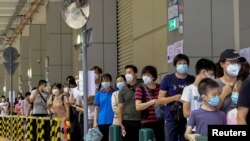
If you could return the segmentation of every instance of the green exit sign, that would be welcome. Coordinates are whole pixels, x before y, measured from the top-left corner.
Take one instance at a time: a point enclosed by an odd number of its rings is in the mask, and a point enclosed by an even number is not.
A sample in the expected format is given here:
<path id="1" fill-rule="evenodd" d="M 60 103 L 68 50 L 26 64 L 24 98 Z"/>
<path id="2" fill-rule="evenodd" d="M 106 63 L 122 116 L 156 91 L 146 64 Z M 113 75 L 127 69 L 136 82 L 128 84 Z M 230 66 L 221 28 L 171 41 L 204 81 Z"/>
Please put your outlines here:
<path id="1" fill-rule="evenodd" d="M 175 18 L 168 20 L 168 30 L 170 31 L 174 30 L 179 27 L 179 22 L 178 18 Z"/>

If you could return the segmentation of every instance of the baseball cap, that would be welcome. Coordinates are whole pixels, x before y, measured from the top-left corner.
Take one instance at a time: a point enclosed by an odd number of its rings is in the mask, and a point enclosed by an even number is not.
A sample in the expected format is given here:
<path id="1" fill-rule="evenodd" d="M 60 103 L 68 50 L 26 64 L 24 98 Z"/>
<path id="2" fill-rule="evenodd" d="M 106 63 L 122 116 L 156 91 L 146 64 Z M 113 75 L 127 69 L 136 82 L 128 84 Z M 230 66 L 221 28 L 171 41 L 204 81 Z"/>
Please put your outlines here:
<path id="1" fill-rule="evenodd" d="M 240 62 L 244 62 L 244 58 L 240 56 L 238 52 L 236 50 L 232 49 L 227 49 L 221 53 L 220 57 L 220 61 L 225 60 L 232 60 L 239 59 Z"/>

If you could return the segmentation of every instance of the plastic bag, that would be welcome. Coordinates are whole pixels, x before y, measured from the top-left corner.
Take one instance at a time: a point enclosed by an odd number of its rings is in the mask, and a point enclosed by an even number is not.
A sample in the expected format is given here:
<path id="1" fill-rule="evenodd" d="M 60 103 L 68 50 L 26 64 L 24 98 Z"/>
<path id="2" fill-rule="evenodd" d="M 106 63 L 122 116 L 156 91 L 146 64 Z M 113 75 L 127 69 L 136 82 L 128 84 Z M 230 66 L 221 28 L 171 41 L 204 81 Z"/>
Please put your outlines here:
<path id="1" fill-rule="evenodd" d="M 101 140 L 103 136 L 104 135 L 100 132 L 99 128 L 90 128 L 87 133 L 84 137 L 84 141 L 101 141 Z"/>

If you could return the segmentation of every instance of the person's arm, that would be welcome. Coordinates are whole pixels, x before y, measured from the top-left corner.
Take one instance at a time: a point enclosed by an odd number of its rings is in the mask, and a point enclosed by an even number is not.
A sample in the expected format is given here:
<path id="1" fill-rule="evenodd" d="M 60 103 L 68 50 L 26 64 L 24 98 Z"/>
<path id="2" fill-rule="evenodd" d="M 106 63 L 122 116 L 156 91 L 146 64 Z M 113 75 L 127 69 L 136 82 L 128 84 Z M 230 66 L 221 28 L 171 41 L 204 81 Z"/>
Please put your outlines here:
<path id="1" fill-rule="evenodd" d="M 140 87 L 137 87 L 135 92 L 135 96 L 136 102 L 135 100 L 136 109 L 137 111 L 141 111 L 146 109 L 155 104 L 156 104 L 157 100 L 158 99 L 152 99 L 146 102 L 147 101 L 141 101 L 144 99 L 146 100 L 147 95 L 150 95 L 146 92 L 147 88 L 143 86 L 138 86 Z"/>
<path id="2" fill-rule="evenodd" d="M 30 103 L 29 102 L 28 109 L 26 115 L 23 116 L 29 116 L 32 109 L 32 107 Z"/>
<path id="3" fill-rule="evenodd" d="M 187 126 L 184 136 L 185 138 L 186 139 L 190 141 L 196 141 L 196 136 L 199 136 L 199 134 L 192 134 L 192 126 Z"/>
<path id="4" fill-rule="evenodd" d="M 142 102 L 141 100 L 136 100 L 136 110 L 139 111 L 144 110 L 155 104 L 156 104 L 157 100 L 155 99 L 153 99 L 147 102 L 143 103 Z"/>
<path id="5" fill-rule="evenodd" d="M 52 97 L 54 96 L 50 95 L 48 100 L 47 101 L 47 107 L 49 110 L 52 106 L 53 104 Z"/>
<path id="6" fill-rule="evenodd" d="M 94 119 L 93 126 L 94 128 L 98 127 L 98 121 L 97 123 L 98 119 L 99 106 L 95 105 L 94 110 Z"/>
<path id="7" fill-rule="evenodd" d="M 238 109 L 237 116 L 237 124 L 240 125 L 247 125 L 246 118 L 249 111 L 249 108 L 243 107 L 238 107 L 237 111 Z"/>
<path id="8" fill-rule="evenodd" d="M 38 90 L 33 90 L 31 93 L 30 97 L 29 98 L 30 103 L 33 103 L 34 102 L 37 95 L 38 95 L 38 91 L 37 93 Z"/>
<path id="9" fill-rule="evenodd" d="M 188 118 L 190 115 L 191 110 L 190 109 L 190 103 L 188 102 L 183 102 L 183 114 L 185 118 Z"/>
<path id="10" fill-rule="evenodd" d="M 187 86 L 189 87 L 185 87 L 183 90 L 181 98 L 181 102 L 183 103 L 183 114 L 185 118 L 188 118 L 190 116 L 191 110 L 191 103 L 193 96 L 192 92 L 191 87 Z"/>
<path id="11" fill-rule="evenodd" d="M 117 112 L 119 125 L 120 125 L 122 129 L 124 129 L 123 122 L 122 124 L 123 118 L 123 109 L 124 107 L 122 103 L 118 103 L 118 111 Z"/>
<path id="12" fill-rule="evenodd" d="M 123 119 L 124 101 L 125 103 L 124 98 L 124 94 L 126 94 L 124 91 L 124 89 L 118 93 L 118 106 L 117 113 L 119 125 L 121 126 L 123 132 L 124 128 L 123 123 L 122 124 Z"/>
<path id="13" fill-rule="evenodd" d="M 64 106 L 66 110 L 66 118 L 69 119 L 70 115 L 69 116 L 70 112 L 69 107 L 70 105 L 69 104 L 68 97 L 64 95 L 62 95 L 64 98 Z"/>
<path id="14" fill-rule="evenodd" d="M 158 103 L 161 104 L 168 104 L 175 101 L 180 101 L 181 95 L 182 94 L 178 94 L 173 96 L 166 97 L 167 95 L 167 91 L 163 90 L 160 90 L 158 97 Z"/>
<path id="15" fill-rule="evenodd" d="M 118 106 L 118 102 L 117 99 L 119 91 L 117 91 L 113 93 L 111 98 L 112 110 L 115 112 L 113 113 L 117 113 Z"/>

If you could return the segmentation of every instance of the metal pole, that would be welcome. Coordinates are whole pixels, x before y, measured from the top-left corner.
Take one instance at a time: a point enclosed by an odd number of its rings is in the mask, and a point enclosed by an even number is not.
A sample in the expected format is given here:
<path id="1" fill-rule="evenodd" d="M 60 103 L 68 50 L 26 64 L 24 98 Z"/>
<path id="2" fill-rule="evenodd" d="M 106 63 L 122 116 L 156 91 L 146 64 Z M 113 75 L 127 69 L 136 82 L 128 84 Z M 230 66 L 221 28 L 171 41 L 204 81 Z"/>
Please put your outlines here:
<path id="1" fill-rule="evenodd" d="M 13 70 L 12 69 L 13 67 L 12 54 L 11 52 L 10 59 L 10 98 L 11 98 L 10 102 L 10 106 L 11 110 L 10 108 L 11 112 L 11 133 L 13 133 L 13 71 L 12 73 Z M 13 134 L 11 134 L 11 141 L 13 140 Z"/>
<path id="2" fill-rule="evenodd" d="M 82 40 L 83 38 L 82 45 L 82 64 L 83 76 L 82 74 L 83 78 L 83 87 L 84 103 L 84 124 L 83 122 L 84 130 L 84 136 L 87 132 L 88 130 L 88 89 L 87 91 L 88 87 L 88 77 L 87 73 L 88 75 L 87 64 L 87 45 L 88 47 L 87 42 L 87 29 L 85 25 L 82 29 Z"/>

